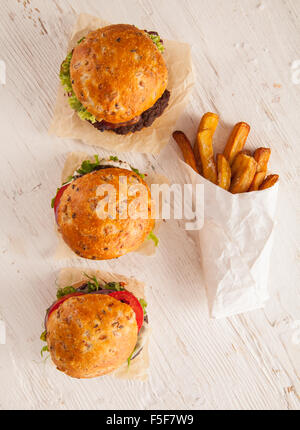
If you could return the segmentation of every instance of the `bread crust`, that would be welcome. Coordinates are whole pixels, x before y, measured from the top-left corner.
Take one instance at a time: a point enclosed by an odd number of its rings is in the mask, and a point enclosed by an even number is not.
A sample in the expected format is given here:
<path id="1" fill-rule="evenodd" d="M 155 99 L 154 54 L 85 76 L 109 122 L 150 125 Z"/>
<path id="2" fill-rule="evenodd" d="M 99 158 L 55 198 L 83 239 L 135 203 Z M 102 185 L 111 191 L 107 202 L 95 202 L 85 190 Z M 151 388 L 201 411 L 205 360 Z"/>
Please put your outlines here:
<path id="1" fill-rule="evenodd" d="M 47 322 L 47 342 L 52 360 L 59 370 L 74 378 L 92 378 L 109 373 L 118 368 L 126 361 L 133 351 L 137 341 L 138 328 L 134 311 L 130 306 L 115 299 L 108 295 L 87 294 L 71 297 L 63 302 L 56 310 L 51 313 Z"/>
<path id="2" fill-rule="evenodd" d="M 131 120 L 153 106 L 156 101 L 160 98 L 166 89 L 168 78 L 168 71 L 163 57 L 153 42 L 145 32 L 132 25 L 118 24 L 101 28 L 88 34 L 80 44 L 74 48 L 70 67 L 70 71 L 73 89 L 77 97 L 85 108 L 99 121 L 104 120 L 111 123 L 121 123 Z"/>
<path id="3" fill-rule="evenodd" d="M 151 216 L 151 194 L 148 186 L 142 178 L 132 171 L 113 167 L 92 172 L 73 181 L 63 193 L 57 212 L 57 223 L 62 237 L 69 247 L 78 255 L 84 258 L 99 260 L 115 258 L 137 249 L 145 240 L 154 227 L 154 220 Z M 104 219 L 103 215 L 107 216 L 108 207 L 103 204 L 106 195 L 98 191 L 102 185 L 111 189 L 115 190 L 115 211 L 116 219 L 108 218 Z M 123 176 L 127 180 L 128 190 L 123 196 L 119 195 L 119 176 Z M 140 187 L 141 183 L 145 187 L 137 200 L 135 195 L 129 195 L 131 186 Z M 126 215 L 123 209 L 122 201 L 127 200 L 127 217 L 123 219 Z M 141 218 L 141 211 L 144 207 L 148 218 Z M 140 201 L 141 206 L 134 206 Z"/>

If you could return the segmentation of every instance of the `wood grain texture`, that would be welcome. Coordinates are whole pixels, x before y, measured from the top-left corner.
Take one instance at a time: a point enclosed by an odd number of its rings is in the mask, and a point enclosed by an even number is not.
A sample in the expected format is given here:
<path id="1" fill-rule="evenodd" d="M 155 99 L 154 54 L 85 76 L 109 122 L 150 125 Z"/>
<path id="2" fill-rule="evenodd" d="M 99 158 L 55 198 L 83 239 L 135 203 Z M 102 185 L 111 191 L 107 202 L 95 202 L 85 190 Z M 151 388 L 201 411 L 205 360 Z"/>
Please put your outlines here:
<path id="1" fill-rule="evenodd" d="M 300 59 L 300 2 L 291 0 L 188 0 L 125 0 L 87 0 L 83 3 L 79 0 L 2 0 L 0 4 L 0 59 L 5 61 L 7 69 L 7 84 L 0 87 L 1 159 L 0 183 L 1 191 L 1 283 L 0 318 L 6 322 L 7 344 L 0 346 L 0 409 L 84 408 L 105 409 L 193 408 L 198 409 L 299 409 L 300 317 L 299 313 L 300 263 L 300 188 L 300 130 L 299 126 L 300 84 L 293 84 L 291 64 Z M 53 257 L 56 242 L 50 201 L 56 189 L 67 151 L 87 149 L 78 142 L 50 138 L 47 133 L 55 102 L 59 66 L 66 53 L 67 40 L 78 12 L 97 14 L 114 23 L 123 22 L 158 31 L 163 38 L 185 41 L 192 45 L 197 83 L 185 113 L 178 121 L 175 129 L 182 129 L 193 142 L 200 117 L 206 110 L 218 113 L 221 120 L 215 135 L 216 152 L 223 148 L 233 123 L 246 120 L 252 128 L 247 145 L 250 149 L 269 145 L 272 149 L 270 168 L 281 177 L 277 224 L 269 281 L 272 297 L 265 309 L 217 321 L 209 319 L 199 260 L 194 242 L 178 221 L 170 221 L 161 227 L 159 252 L 152 258 L 132 254 L 115 261 L 99 262 L 71 261 L 55 261 Z M 39 338 L 45 311 L 55 295 L 55 281 L 59 268 L 71 265 L 93 267 L 137 277 L 148 285 L 149 312 L 153 332 L 150 348 L 150 378 L 147 384 L 117 380 L 109 377 L 88 381 L 71 380 L 39 357 L 41 345 Z M 144 170 L 153 166 L 176 183 L 186 182 L 178 161 L 179 150 L 173 140 L 157 159 L 139 154 L 126 154 L 122 158 Z"/>

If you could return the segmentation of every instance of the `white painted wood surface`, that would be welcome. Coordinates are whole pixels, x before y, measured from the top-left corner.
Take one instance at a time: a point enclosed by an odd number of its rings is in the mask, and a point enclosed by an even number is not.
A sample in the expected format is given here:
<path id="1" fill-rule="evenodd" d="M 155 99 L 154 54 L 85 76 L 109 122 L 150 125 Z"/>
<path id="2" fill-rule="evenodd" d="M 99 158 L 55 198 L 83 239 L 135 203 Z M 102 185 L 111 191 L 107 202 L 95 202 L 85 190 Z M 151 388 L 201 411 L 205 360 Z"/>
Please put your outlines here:
<path id="1" fill-rule="evenodd" d="M 300 261 L 300 191 L 299 186 L 300 164 L 300 87 L 296 68 L 300 57 L 300 0 L 294 0 L 154 0 L 86 0 L 0 0 L 0 60 L 5 61 L 7 69 L 7 84 L 0 87 L 1 160 L 0 182 L 1 186 L 1 278 L 0 317 L 7 325 L 7 343 L 0 346 L 0 409 L 82 408 L 117 409 L 137 408 L 254 409 L 298 409 L 299 405 L 300 317 L 299 313 Z M 270 283 L 272 297 L 265 309 L 218 321 L 209 319 L 199 260 L 194 243 L 178 222 L 170 221 L 161 228 L 159 251 L 153 259 L 133 254 L 109 262 L 59 261 L 52 259 L 56 243 L 50 200 L 55 191 L 66 154 L 71 150 L 92 150 L 78 142 L 51 138 L 47 134 L 56 96 L 59 66 L 66 53 L 67 40 L 77 12 L 97 14 L 114 23 L 122 22 L 135 23 L 138 27 L 159 31 L 162 37 L 188 42 L 193 46 L 193 57 L 197 82 L 188 107 L 177 123 L 193 140 L 200 116 L 209 109 L 220 114 L 221 120 L 216 136 L 219 142 L 224 143 L 232 124 L 243 119 L 252 125 L 249 148 L 267 145 L 272 147 L 271 166 L 281 177 L 277 227 L 271 264 Z M 151 361 L 149 382 L 143 383 L 114 380 L 109 376 L 94 380 L 71 380 L 40 359 L 40 334 L 45 311 L 55 295 L 55 280 L 59 268 L 70 264 L 100 268 L 135 276 L 148 284 L 149 311 L 153 332 L 150 350 Z M 158 171 L 166 175 L 174 182 L 184 182 L 177 158 L 179 152 L 172 141 L 157 160 L 138 154 L 127 154 L 123 157 L 142 169 L 154 163 Z"/>

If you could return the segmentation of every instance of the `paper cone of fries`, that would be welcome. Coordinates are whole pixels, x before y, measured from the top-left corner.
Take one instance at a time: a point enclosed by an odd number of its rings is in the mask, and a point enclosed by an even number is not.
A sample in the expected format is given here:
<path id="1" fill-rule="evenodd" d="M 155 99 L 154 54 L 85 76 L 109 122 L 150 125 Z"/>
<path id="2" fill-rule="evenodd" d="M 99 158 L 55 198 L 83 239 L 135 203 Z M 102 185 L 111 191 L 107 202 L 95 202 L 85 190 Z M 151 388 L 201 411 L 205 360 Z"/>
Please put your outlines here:
<path id="1" fill-rule="evenodd" d="M 197 233 L 199 240 L 202 267 L 205 281 L 210 314 L 211 318 L 221 318 L 263 307 L 268 299 L 268 278 L 270 255 L 272 246 L 278 188 L 278 182 L 272 187 L 264 190 L 237 194 L 232 194 L 205 179 L 185 163 L 181 162 L 194 188 L 196 184 L 204 184 L 204 222 L 202 227 Z M 193 205 L 195 206 L 195 193 L 193 193 Z"/>

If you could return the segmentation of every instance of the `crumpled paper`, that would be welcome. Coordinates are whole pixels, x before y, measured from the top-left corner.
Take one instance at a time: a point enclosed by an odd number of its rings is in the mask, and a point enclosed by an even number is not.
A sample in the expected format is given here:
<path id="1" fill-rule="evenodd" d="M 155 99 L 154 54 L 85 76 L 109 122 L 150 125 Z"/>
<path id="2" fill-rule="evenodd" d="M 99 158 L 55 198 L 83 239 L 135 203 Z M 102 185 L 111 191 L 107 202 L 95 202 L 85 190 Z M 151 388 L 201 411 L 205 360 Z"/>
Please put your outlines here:
<path id="1" fill-rule="evenodd" d="M 80 139 L 84 143 L 95 146 L 99 146 L 108 150 L 112 150 L 118 152 L 126 152 L 133 151 L 147 153 L 158 154 L 169 141 L 171 132 L 175 125 L 177 119 L 183 111 L 188 100 L 189 93 L 193 86 L 194 82 L 194 78 L 192 69 L 191 50 L 189 45 L 184 43 L 172 41 L 164 40 L 165 50 L 163 54 L 168 68 L 169 76 L 167 89 L 170 90 L 171 94 L 169 105 L 164 112 L 161 117 L 157 118 L 151 126 L 147 127 L 136 133 L 125 135 L 118 135 L 110 131 L 100 132 L 86 121 L 81 120 L 73 109 L 69 106 L 68 101 L 61 84 L 59 86 L 53 120 L 49 129 L 49 133 L 60 137 Z M 102 19 L 86 14 L 80 14 L 74 27 L 68 47 L 68 53 L 76 45 L 78 41 L 89 32 L 110 24 Z"/>
<path id="2" fill-rule="evenodd" d="M 271 249 L 272 247 L 278 189 L 278 182 L 272 187 L 266 190 L 237 194 L 232 194 L 215 185 L 198 174 L 185 163 L 180 161 L 192 184 L 204 184 L 204 225 L 198 232 L 201 260 L 203 270 L 210 313 L 211 318 L 218 318 L 230 316 L 263 307 L 269 298 L 268 287 L 268 275 Z"/>
<path id="3" fill-rule="evenodd" d="M 122 275 L 98 270 L 78 268 L 71 267 L 62 269 L 59 273 L 57 283 L 57 287 L 60 288 L 75 284 L 86 279 L 85 273 L 90 276 L 95 276 L 99 282 L 118 282 L 122 281 L 126 283 L 126 289 L 134 294 L 137 298 L 141 298 L 145 299 L 144 287 L 145 288 L 143 283 L 133 278 L 128 278 Z M 129 368 L 127 361 L 119 368 L 108 375 L 110 375 L 122 379 L 132 379 L 146 381 L 148 378 L 149 357 L 148 355 L 149 335 L 152 329 L 148 329 L 145 333 L 144 346 L 142 350 L 131 362 Z"/>
<path id="4" fill-rule="evenodd" d="M 89 160 L 94 161 L 94 157 L 83 152 L 76 151 L 68 154 L 67 158 L 64 165 L 61 176 L 61 183 L 66 182 L 68 177 L 74 174 L 75 170 L 79 168 L 84 160 Z M 72 258 L 82 258 L 77 255 L 67 246 L 58 230 L 56 222 L 55 225 L 55 229 L 58 238 L 58 242 L 55 254 L 55 258 L 59 259 Z M 140 247 L 133 252 L 147 256 L 151 256 L 155 255 L 157 248 L 152 240 L 146 239 Z M 154 173 L 151 173 L 145 177 L 145 181 L 151 190 L 151 184 L 169 184 L 169 180 L 165 176 Z M 160 212 L 157 217 L 153 231 L 154 234 L 159 237 L 159 229 L 162 223 L 161 214 Z M 159 207 L 161 212 L 162 204 L 160 203 Z M 160 194 L 160 199 L 163 197 Z"/>

